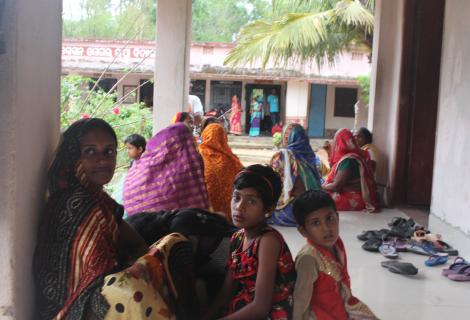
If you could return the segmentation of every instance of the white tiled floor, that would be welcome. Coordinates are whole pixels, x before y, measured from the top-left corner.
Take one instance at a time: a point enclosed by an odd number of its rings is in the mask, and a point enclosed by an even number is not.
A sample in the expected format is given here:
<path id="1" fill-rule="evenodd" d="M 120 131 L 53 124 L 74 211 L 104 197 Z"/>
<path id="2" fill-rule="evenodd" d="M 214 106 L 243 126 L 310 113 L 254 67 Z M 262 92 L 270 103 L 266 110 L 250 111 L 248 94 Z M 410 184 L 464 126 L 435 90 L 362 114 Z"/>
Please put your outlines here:
<path id="1" fill-rule="evenodd" d="M 470 282 L 453 282 L 442 276 L 441 272 L 446 266 L 434 267 L 425 267 L 424 262 L 427 257 L 409 253 L 400 253 L 399 260 L 413 263 L 419 270 L 418 275 L 411 277 L 395 274 L 380 266 L 380 262 L 386 260 L 378 253 L 365 252 L 361 247 L 362 241 L 357 240 L 356 236 L 364 230 L 385 228 L 390 220 L 396 216 L 405 216 L 401 211 L 388 209 L 374 215 L 360 213 L 340 212 L 340 234 L 347 248 L 349 271 L 351 277 L 353 293 L 369 305 L 379 318 L 387 320 L 452 319 L 470 319 Z M 469 260 L 470 256 L 470 239 L 437 219 L 430 217 L 430 227 L 431 231 L 442 234 L 445 240 L 460 250 L 460 255 Z M 304 244 L 304 240 L 295 228 L 279 227 L 287 242 L 294 257 L 300 248 Z M 448 266 L 454 260 L 452 256 Z"/>

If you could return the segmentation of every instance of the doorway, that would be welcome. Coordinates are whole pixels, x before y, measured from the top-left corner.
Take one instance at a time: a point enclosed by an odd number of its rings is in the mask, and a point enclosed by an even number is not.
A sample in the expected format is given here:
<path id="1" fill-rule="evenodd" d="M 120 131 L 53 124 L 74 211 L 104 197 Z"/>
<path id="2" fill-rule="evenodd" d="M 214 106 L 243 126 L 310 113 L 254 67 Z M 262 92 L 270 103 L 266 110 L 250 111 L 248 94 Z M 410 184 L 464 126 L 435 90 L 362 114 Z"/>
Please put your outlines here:
<path id="1" fill-rule="evenodd" d="M 277 95 L 279 106 L 278 119 L 278 123 L 282 122 L 282 117 L 283 111 L 283 104 L 281 100 L 281 85 L 265 84 L 247 84 L 245 87 L 246 94 L 245 95 L 246 108 L 245 117 L 245 132 L 249 133 L 251 126 L 251 119 L 250 106 L 254 100 L 261 101 L 262 105 L 262 114 L 260 128 L 261 135 L 266 135 L 271 136 L 271 129 L 273 125 L 267 101 L 269 95 L 275 92 L 274 94 Z"/>
<path id="2" fill-rule="evenodd" d="M 405 13 L 400 90 L 400 99 L 401 103 L 398 116 L 398 138 L 395 174 L 395 203 L 400 204 L 419 206 L 429 206 L 431 201 L 432 184 L 434 164 L 435 138 L 437 125 L 438 99 L 440 74 L 441 53 L 444 18 L 445 0 L 407 0 L 405 4 Z"/>

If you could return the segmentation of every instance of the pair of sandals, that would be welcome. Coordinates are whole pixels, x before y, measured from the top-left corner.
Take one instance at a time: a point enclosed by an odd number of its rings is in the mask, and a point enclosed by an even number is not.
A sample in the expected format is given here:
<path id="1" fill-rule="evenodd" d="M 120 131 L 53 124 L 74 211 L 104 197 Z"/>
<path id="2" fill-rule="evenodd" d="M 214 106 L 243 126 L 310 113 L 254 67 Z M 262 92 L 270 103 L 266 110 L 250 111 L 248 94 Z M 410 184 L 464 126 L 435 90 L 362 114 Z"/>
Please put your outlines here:
<path id="1" fill-rule="evenodd" d="M 450 268 L 444 269 L 442 271 L 442 275 L 454 281 L 470 281 L 470 262 L 461 257 L 457 257 L 454 261 L 449 267 Z"/>
<path id="2" fill-rule="evenodd" d="M 447 254 L 453 256 L 458 256 L 458 250 L 455 249 L 447 243 L 442 240 L 442 236 L 439 234 L 435 234 L 427 233 L 423 230 L 416 230 L 413 237 L 411 239 L 417 243 L 422 243 L 425 248 L 430 248 L 426 251 L 434 251 Z"/>

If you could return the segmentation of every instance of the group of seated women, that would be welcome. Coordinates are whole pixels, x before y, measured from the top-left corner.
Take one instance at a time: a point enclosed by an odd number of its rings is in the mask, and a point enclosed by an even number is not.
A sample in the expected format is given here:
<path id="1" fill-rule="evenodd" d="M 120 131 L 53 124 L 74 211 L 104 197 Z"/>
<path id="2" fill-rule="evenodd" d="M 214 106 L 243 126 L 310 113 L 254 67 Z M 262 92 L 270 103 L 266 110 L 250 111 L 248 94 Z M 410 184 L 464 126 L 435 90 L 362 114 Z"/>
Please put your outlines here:
<path id="1" fill-rule="evenodd" d="M 197 147 L 191 132 L 184 123 L 176 123 L 160 131 L 149 140 L 145 151 L 139 160 L 135 160 L 127 175 L 124 187 L 123 207 L 106 194 L 102 187 L 112 179 L 116 165 L 117 139 L 112 127 L 102 119 L 91 118 L 77 121 L 64 132 L 54 160 L 48 172 L 48 198 L 40 227 L 34 261 L 34 272 L 38 301 L 38 319 L 192 319 L 198 313 L 193 282 L 198 272 L 203 274 L 211 255 L 227 237 L 238 229 L 232 225 L 231 208 L 233 184 L 244 167 L 228 146 L 227 135 L 222 126 L 216 123 L 208 124 L 202 133 L 202 143 Z M 339 130 L 334 139 L 330 163 L 332 168 L 325 182 L 318 172 L 318 162 L 301 125 L 290 124 L 283 130 L 283 149 L 273 157 L 271 165 L 281 176 L 284 183 L 277 207 L 271 218 L 272 223 L 295 225 L 292 215 L 292 199 L 306 190 L 323 188 L 332 194 L 339 210 L 376 210 L 376 196 L 372 170 L 369 162 L 357 145 L 350 131 L 346 129 Z M 205 273 L 208 286 L 208 295 L 214 297 L 223 278 L 224 266 L 220 275 L 209 268 Z M 262 176 L 257 183 L 268 181 L 272 192 L 272 183 Z M 249 170 L 244 170 L 246 175 L 257 175 Z M 124 207 L 128 217 L 123 219 Z M 216 283 L 211 289 L 211 282 L 214 278 Z"/>
<path id="2" fill-rule="evenodd" d="M 304 128 L 299 124 L 291 124 L 285 125 L 282 136 L 281 149 L 275 153 L 271 160 L 271 166 L 281 175 L 283 182 L 283 191 L 277 207 L 271 219 L 271 223 L 286 226 L 295 226 L 296 222 L 292 213 L 292 204 L 296 197 L 307 190 L 323 189 L 331 195 L 335 202 L 337 209 L 341 211 L 358 211 L 365 210 L 372 213 L 378 211 L 377 200 L 377 193 L 374 175 L 375 162 L 372 162 L 368 152 L 360 148 L 358 140 L 349 129 L 338 129 L 330 146 L 329 159 L 329 173 L 324 177 L 320 174 L 324 172 L 321 161 L 314 153 Z"/>

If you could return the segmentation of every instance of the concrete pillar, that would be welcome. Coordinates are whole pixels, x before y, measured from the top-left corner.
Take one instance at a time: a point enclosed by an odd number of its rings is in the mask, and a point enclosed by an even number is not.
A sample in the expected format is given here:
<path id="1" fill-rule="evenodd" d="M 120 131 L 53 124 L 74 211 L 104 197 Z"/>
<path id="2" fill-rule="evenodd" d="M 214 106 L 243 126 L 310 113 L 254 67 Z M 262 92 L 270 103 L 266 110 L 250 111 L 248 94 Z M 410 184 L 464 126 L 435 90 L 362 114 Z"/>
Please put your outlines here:
<path id="1" fill-rule="evenodd" d="M 205 89 L 205 97 L 204 108 L 205 112 L 209 111 L 212 109 L 210 108 L 211 102 L 211 81 L 210 79 L 206 79 Z"/>
<path id="2" fill-rule="evenodd" d="M 378 185 L 383 189 L 383 199 L 388 206 L 393 198 L 395 163 L 397 148 L 398 113 L 400 104 L 400 82 L 402 59 L 403 31 L 404 19 L 404 8 L 405 0 L 388 1 L 384 0 L 377 0 L 376 4 L 373 48 L 372 53 L 372 63 L 371 82 L 368 117 L 368 129 L 373 130 L 374 144 L 380 147 L 381 154 L 381 160 L 376 169 L 376 178 Z"/>
<path id="3" fill-rule="evenodd" d="M 158 0 L 156 47 L 154 106 L 153 119 L 154 133 L 169 125 L 171 119 L 176 112 L 187 110 L 189 85 L 189 59 L 191 36 L 192 0 Z"/>
<path id="4" fill-rule="evenodd" d="M 4 32 L 5 53 L 0 55 L 0 151 L 0 239 L 0 319 L 33 319 L 34 303 L 34 290 L 31 267 L 39 218 L 44 203 L 46 172 L 59 136 L 59 107 L 62 27 L 61 20 L 62 0 L 37 1 L 18 0 L 5 2 L 1 28 Z"/>

